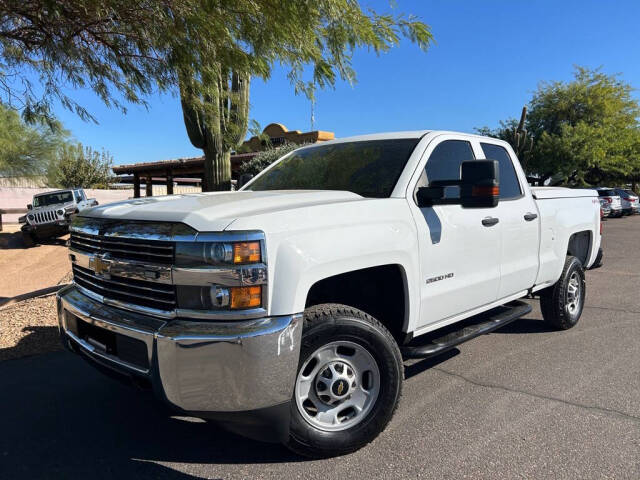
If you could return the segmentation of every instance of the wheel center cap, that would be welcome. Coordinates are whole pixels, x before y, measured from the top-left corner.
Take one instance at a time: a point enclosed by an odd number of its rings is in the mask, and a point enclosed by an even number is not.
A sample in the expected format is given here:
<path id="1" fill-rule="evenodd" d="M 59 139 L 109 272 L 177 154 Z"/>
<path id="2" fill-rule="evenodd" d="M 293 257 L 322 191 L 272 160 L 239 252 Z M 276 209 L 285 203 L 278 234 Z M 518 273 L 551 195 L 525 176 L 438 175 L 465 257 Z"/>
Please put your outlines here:
<path id="1" fill-rule="evenodd" d="M 344 379 L 339 379 L 333 383 L 331 388 L 333 393 L 336 397 L 341 397 L 347 394 L 349 390 L 349 386 L 348 382 Z"/>

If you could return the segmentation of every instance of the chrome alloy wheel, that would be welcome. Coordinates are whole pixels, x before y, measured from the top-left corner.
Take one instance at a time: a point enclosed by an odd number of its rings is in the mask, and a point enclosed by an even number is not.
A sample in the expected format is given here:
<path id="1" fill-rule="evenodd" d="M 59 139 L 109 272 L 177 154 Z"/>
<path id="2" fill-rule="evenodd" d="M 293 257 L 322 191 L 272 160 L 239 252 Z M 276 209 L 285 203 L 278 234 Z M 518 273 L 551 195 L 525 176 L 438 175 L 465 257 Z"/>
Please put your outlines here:
<path id="1" fill-rule="evenodd" d="M 574 271 L 570 277 L 567 286 L 567 306 L 568 312 L 572 315 L 579 311 L 581 298 L 581 279 L 578 273 Z"/>
<path id="2" fill-rule="evenodd" d="M 302 416 L 309 424 L 323 431 L 342 431 L 354 426 L 361 422 L 371 410 L 380 392 L 380 373 L 375 359 L 364 347 L 356 343 L 347 341 L 335 341 L 327 344 L 319 348 L 305 361 L 296 379 L 295 394 L 297 407 Z"/>

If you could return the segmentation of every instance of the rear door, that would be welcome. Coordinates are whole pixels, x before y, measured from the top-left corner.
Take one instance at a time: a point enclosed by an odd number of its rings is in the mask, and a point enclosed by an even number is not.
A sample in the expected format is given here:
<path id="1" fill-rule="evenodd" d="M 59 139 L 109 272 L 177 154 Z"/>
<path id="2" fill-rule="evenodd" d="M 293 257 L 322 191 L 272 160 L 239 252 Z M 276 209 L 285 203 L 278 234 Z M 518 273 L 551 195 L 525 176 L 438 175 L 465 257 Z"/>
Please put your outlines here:
<path id="1" fill-rule="evenodd" d="M 464 209 L 459 205 L 442 205 L 420 208 L 415 201 L 415 193 L 420 186 L 425 186 L 429 181 L 438 180 L 460 179 L 460 166 L 463 161 L 476 159 L 471 138 L 457 135 L 439 135 L 429 144 L 424 154 L 420 169 L 410 186 L 414 199 L 409 204 L 417 226 L 420 257 L 420 327 L 439 322 L 493 302 L 497 299 L 500 272 L 499 267 L 501 225 L 485 221 L 495 216 L 496 208 Z M 459 187 L 447 187 L 446 197 L 459 197 Z"/>
<path id="2" fill-rule="evenodd" d="M 499 161 L 499 171 L 500 199 L 495 215 L 499 220 L 501 227 L 501 240 L 500 263 L 501 275 L 497 298 L 502 299 L 528 289 L 534 285 L 539 265 L 539 222 L 537 206 L 526 184 L 526 177 L 515 160 L 515 155 L 502 144 L 483 138 L 480 142 L 480 149 L 484 158 Z"/>

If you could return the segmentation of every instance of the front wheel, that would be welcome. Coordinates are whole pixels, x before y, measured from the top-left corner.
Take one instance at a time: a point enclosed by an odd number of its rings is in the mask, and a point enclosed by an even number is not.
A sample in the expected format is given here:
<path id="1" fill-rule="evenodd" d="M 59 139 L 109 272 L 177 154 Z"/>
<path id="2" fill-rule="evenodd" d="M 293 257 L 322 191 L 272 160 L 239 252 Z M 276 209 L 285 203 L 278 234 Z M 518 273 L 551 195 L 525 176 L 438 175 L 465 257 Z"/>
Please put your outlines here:
<path id="1" fill-rule="evenodd" d="M 583 265 L 576 257 L 571 256 L 567 256 L 561 277 L 556 284 L 541 291 L 540 300 L 541 309 L 544 320 L 555 328 L 566 330 L 576 325 L 583 311 L 586 294 L 585 275 Z"/>
<path id="2" fill-rule="evenodd" d="M 398 346 L 389 331 L 378 321 L 364 312 L 347 306 L 335 304 L 322 304 L 305 310 L 301 352 L 291 408 L 290 435 L 287 446 L 296 453 L 315 458 L 342 455 L 359 449 L 374 439 L 386 426 L 393 416 L 400 398 L 403 376 L 402 358 Z"/>

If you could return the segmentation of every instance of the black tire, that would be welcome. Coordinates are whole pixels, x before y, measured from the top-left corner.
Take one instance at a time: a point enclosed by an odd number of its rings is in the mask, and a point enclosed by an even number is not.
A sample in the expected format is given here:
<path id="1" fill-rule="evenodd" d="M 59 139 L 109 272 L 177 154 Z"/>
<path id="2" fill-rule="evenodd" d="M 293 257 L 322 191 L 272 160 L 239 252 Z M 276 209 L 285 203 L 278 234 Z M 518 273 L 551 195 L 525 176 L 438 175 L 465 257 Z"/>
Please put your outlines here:
<path id="1" fill-rule="evenodd" d="M 337 431 L 324 431 L 305 420 L 297 405 L 295 387 L 291 403 L 291 414 L 290 435 L 286 446 L 296 453 L 310 458 L 324 458 L 342 455 L 355 451 L 369 443 L 381 433 L 392 418 L 400 399 L 404 372 L 401 354 L 396 342 L 388 330 L 378 321 L 369 315 L 355 308 L 338 304 L 322 304 L 305 309 L 300 359 L 297 371 L 296 378 L 308 358 L 322 346 L 332 342 L 345 341 L 356 343 L 365 348 L 375 360 L 380 374 L 380 383 L 378 396 L 370 410 L 359 423 L 345 430 Z"/>
<path id="2" fill-rule="evenodd" d="M 563 270 L 560 278 L 556 284 L 541 291 L 540 300 L 541 311 L 545 322 L 558 329 L 566 330 L 575 326 L 579 319 L 583 310 L 586 294 L 586 288 L 584 268 L 581 262 L 575 257 L 571 256 L 567 256 Z M 572 312 L 570 307 L 569 294 L 569 286 L 570 280 L 575 273 L 578 280 L 580 296 L 576 304 L 576 309 Z"/>

